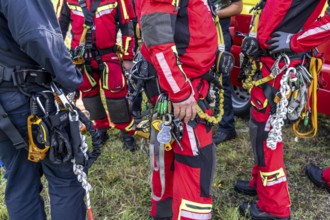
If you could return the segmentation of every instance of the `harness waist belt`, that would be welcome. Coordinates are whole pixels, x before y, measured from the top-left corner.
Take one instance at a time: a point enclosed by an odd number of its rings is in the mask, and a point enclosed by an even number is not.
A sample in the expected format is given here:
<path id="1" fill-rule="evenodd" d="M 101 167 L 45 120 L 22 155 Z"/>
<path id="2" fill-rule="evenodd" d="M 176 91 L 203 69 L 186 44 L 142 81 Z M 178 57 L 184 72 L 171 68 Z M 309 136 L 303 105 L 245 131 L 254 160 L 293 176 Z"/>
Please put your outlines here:
<path id="1" fill-rule="evenodd" d="M 0 83 L 2 87 L 3 82 L 9 82 L 15 86 L 19 86 L 24 84 L 25 83 L 47 84 L 48 84 L 52 81 L 51 74 L 42 69 L 23 69 L 25 68 L 20 69 L 20 68 L 16 69 L 5 66 L 0 64 Z"/>
<path id="2" fill-rule="evenodd" d="M 112 53 L 116 53 L 118 50 L 117 46 L 113 46 L 113 47 L 102 49 L 98 49 L 100 56 L 102 56 L 106 54 Z"/>
<path id="3" fill-rule="evenodd" d="M 299 60 L 303 59 L 306 54 L 308 53 L 304 52 L 300 53 L 286 52 L 288 53 L 284 53 L 291 59 L 289 60 Z M 280 53 L 270 54 L 269 50 L 266 50 L 262 49 L 261 56 L 266 56 L 271 57 L 275 60 L 277 59 L 279 55 L 281 55 Z"/>

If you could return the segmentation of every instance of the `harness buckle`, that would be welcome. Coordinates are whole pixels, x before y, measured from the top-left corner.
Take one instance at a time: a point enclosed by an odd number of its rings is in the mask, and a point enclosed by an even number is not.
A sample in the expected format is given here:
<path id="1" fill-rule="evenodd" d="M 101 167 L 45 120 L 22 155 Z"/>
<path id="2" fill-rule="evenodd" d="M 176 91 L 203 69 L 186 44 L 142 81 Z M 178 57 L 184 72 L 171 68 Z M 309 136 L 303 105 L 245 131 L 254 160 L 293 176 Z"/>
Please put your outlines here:
<path id="1" fill-rule="evenodd" d="M 270 73 L 272 76 L 274 78 L 281 73 L 286 69 L 289 67 L 290 63 L 290 58 L 285 54 L 280 54 L 276 60 L 275 61 L 272 67 L 271 68 L 271 73 Z M 285 62 L 284 66 L 281 69 L 279 66 L 280 62 Z"/>

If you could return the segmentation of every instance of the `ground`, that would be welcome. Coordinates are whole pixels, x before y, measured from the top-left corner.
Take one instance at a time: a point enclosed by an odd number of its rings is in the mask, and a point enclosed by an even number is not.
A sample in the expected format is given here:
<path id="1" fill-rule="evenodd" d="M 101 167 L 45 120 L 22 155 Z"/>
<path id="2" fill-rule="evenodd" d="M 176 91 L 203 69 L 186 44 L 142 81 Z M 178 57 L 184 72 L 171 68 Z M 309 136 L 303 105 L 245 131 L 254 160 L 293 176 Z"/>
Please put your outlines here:
<path id="1" fill-rule="evenodd" d="M 149 220 L 150 195 L 149 182 L 149 161 L 147 155 L 141 150 L 134 153 L 123 151 L 119 132 L 115 130 L 110 130 L 110 139 L 106 144 L 99 159 L 93 166 L 89 173 L 89 180 L 93 187 L 91 195 L 93 213 L 96 220 Z M 329 134 L 330 120 L 325 116 L 319 116 L 319 133 L 314 139 L 306 140 L 301 139 L 296 142 L 290 126 L 286 126 L 284 130 L 285 154 L 285 161 L 287 169 L 292 206 L 292 220 L 325 220 L 330 219 L 330 198 L 328 193 L 313 186 L 306 176 L 304 171 L 306 164 L 311 162 L 323 167 L 330 166 Z M 249 200 L 253 201 L 258 198 L 239 195 L 233 189 L 233 184 L 236 179 L 249 179 L 252 163 L 252 156 L 249 145 L 248 136 L 247 119 L 236 118 L 236 125 L 238 134 L 237 138 L 217 146 L 217 169 L 213 187 L 214 203 L 213 207 L 214 219 L 218 220 L 236 220 L 245 219 L 240 217 L 237 208 L 242 201 Z M 5 179 L 0 177 L 0 220 L 8 219 L 4 201 L 4 193 Z M 49 199 L 47 195 L 47 184 L 42 194 L 49 209 Z M 4 175 L 4 171 L 0 171 L 0 176 Z"/>

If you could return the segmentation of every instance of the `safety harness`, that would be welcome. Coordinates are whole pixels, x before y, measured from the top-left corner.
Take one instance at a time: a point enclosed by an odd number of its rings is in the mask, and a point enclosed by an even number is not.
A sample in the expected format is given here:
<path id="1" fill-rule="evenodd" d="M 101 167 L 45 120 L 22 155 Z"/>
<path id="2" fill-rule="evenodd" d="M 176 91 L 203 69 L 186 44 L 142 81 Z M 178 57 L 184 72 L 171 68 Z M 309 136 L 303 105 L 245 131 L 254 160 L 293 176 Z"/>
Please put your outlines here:
<path id="1" fill-rule="evenodd" d="M 149 73 L 153 71 L 150 64 L 144 59 L 142 55 L 136 55 L 131 72 L 128 76 L 128 81 L 138 92 L 142 91 L 142 88 L 147 81 L 153 80 L 156 85 L 155 92 L 150 95 L 150 92 L 146 91 L 148 97 L 158 97 L 149 118 L 140 122 L 137 126 L 135 134 L 149 141 L 149 152 L 151 172 L 153 176 L 155 171 L 159 171 L 159 176 L 161 187 L 160 195 L 156 195 L 152 188 L 152 197 L 155 201 L 159 201 L 163 197 L 165 190 L 165 167 L 164 156 L 166 151 L 172 150 L 172 145 L 175 141 L 181 150 L 183 149 L 180 143 L 183 136 L 184 127 L 181 121 L 174 117 L 172 104 L 165 92 L 161 90 L 157 81 L 157 76 Z M 211 129 L 213 125 L 217 124 L 221 121 L 223 113 L 224 92 L 222 88 L 222 75 L 229 75 L 234 65 L 234 59 L 232 55 L 225 51 L 224 41 L 219 20 L 212 9 L 215 24 L 218 35 L 218 49 L 213 67 L 201 77 L 210 83 L 210 88 L 209 95 L 204 99 L 198 100 L 196 107 L 197 109 L 197 114 L 196 118 L 188 123 L 191 127 L 195 128 L 198 123 L 206 124 L 207 129 Z M 205 110 L 210 109 L 210 102 L 215 102 L 213 116 L 208 115 Z M 131 97 L 133 101 L 136 96 L 136 92 Z M 212 98 L 210 93 L 215 94 Z M 146 85 L 145 90 L 149 87 Z"/>
<path id="2" fill-rule="evenodd" d="M 99 7 L 101 0 L 95 0 L 91 6 L 89 11 L 87 7 L 86 0 L 77 0 L 80 6 L 84 15 L 84 28 L 80 40 L 79 46 L 75 48 L 71 51 L 73 63 L 76 65 L 83 65 L 84 70 L 87 74 L 87 76 L 92 85 L 95 86 L 97 82 L 93 78 L 90 74 L 94 71 L 93 70 L 91 64 L 92 59 L 94 58 L 98 64 L 98 69 L 101 74 L 107 67 L 105 63 L 103 62 L 102 57 L 103 55 L 111 53 L 116 53 L 120 59 L 121 49 L 119 45 L 116 45 L 112 47 L 103 49 L 96 49 L 95 40 L 93 36 L 93 32 L 95 31 L 94 22 L 94 16 L 98 7 Z"/>
<path id="3" fill-rule="evenodd" d="M 2 132 L 6 134 L 13 143 L 16 149 L 24 148 L 28 149 L 28 160 L 35 162 L 43 161 L 47 155 L 51 163 L 60 164 L 72 161 L 74 171 L 86 192 L 86 196 L 89 220 L 93 219 L 89 196 L 89 192 L 92 188 L 88 183 L 85 171 L 92 166 L 101 153 L 101 148 L 103 144 L 98 132 L 94 129 L 91 121 L 67 98 L 62 90 L 52 81 L 49 73 L 42 69 L 38 69 L 10 68 L 0 64 L 0 92 L 18 91 L 29 97 L 30 101 L 30 108 L 31 112 L 27 119 L 28 142 L 24 140 L 0 104 L 0 128 Z M 92 152 L 88 152 L 88 148 L 85 136 L 80 133 L 80 124 L 84 124 L 91 137 L 93 149 Z"/>
<path id="4" fill-rule="evenodd" d="M 252 88 L 257 86 L 262 88 L 267 99 L 264 105 L 270 104 L 270 111 L 271 115 L 268 122 L 269 128 L 269 132 L 267 140 L 267 146 L 271 149 L 276 149 L 277 143 L 282 141 L 282 126 L 287 122 L 293 123 L 293 131 L 297 137 L 311 138 L 315 136 L 317 132 L 317 109 L 316 105 L 317 99 L 316 93 L 317 87 L 318 73 L 320 73 L 322 65 L 322 60 L 315 51 L 301 54 L 294 54 L 284 53 L 271 55 L 266 51 L 261 50 L 257 38 L 256 39 L 259 19 L 265 2 L 262 0 L 249 12 L 254 11 L 251 22 L 249 35 L 244 38 L 242 44 L 242 53 L 240 54 L 241 62 L 241 69 L 239 77 L 243 84 L 243 88 L 251 92 Z M 262 64 L 260 60 L 260 56 L 272 56 L 276 60 L 271 68 L 266 67 L 271 74 L 262 78 L 261 73 Z M 268 82 L 275 79 L 278 75 L 282 75 L 279 91 L 272 87 Z M 301 59 L 302 63 L 295 67 L 290 67 L 290 59 Z M 304 121 L 305 131 L 307 127 L 311 127 L 309 131 L 303 132 L 299 131 L 301 121 Z M 311 126 L 308 125 L 311 117 Z M 280 63 L 285 63 L 281 68 Z M 309 67 L 309 70 L 305 67 Z"/>

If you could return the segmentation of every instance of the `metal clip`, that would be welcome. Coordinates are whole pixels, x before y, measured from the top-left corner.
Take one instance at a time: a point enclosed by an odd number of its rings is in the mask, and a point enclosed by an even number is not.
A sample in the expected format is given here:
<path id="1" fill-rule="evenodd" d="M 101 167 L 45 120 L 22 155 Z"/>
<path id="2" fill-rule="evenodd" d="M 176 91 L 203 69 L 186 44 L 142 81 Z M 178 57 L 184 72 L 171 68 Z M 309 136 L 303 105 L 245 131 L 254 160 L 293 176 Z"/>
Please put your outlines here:
<path id="1" fill-rule="evenodd" d="M 271 68 L 271 74 L 273 78 L 274 78 L 281 73 L 286 69 L 288 68 L 290 64 L 290 60 L 288 56 L 285 54 L 280 54 L 276 60 Z M 280 62 L 285 62 L 284 66 L 281 69 L 279 66 Z"/>

